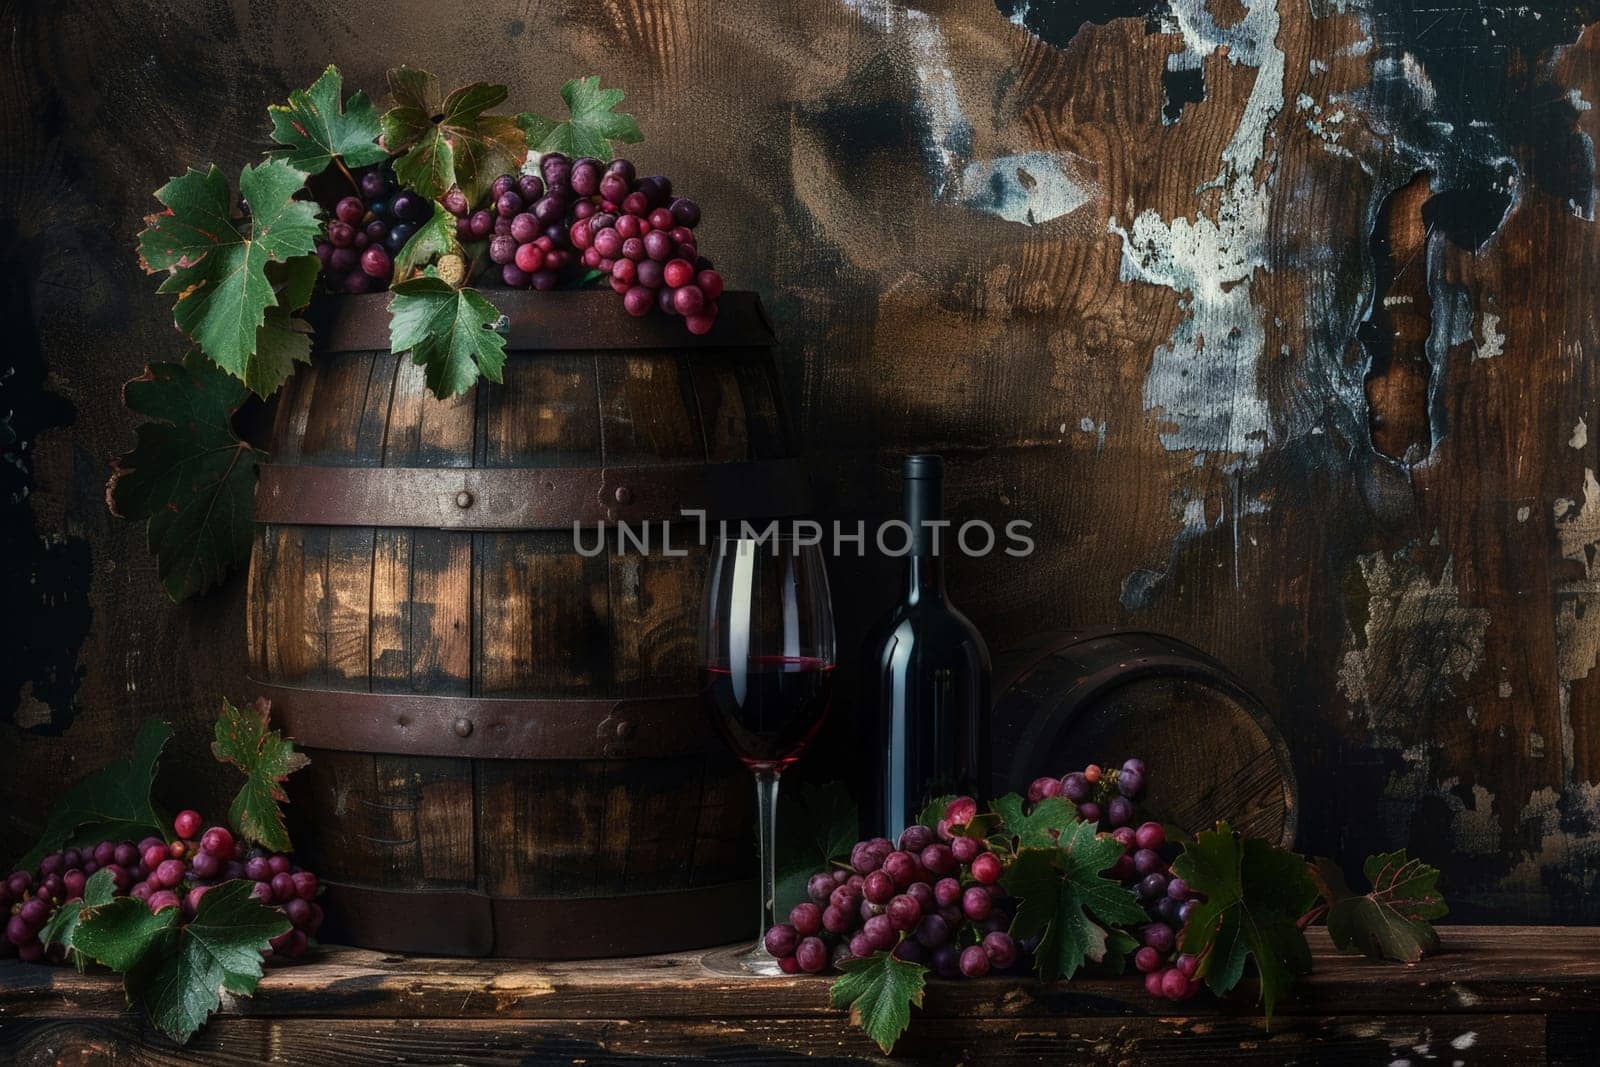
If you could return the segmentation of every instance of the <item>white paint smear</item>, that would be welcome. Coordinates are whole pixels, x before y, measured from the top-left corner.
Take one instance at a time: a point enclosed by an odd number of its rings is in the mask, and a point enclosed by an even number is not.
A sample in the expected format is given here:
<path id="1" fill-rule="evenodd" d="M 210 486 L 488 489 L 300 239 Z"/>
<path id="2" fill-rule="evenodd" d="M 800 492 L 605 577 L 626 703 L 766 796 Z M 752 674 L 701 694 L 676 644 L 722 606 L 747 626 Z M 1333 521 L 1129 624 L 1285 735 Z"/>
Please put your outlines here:
<path id="1" fill-rule="evenodd" d="M 1093 183 L 1082 178 L 1068 154 L 1036 151 L 985 161 L 974 161 L 965 167 L 960 180 L 960 197 L 967 204 L 1006 220 L 1029 225 L 1044 223 L 1072 212 L 1093 200 L 1100 190 Z"/>
<path id="2" fill-rule="evenodd" d="M 1270 176 L 1258 184 L 1254 171 L 1266 155 L 1269 127 L 1284 105 L 1284 53 L 1276 45 L 1280 22 L 1275 0 L 1254 0 L 1239 23 L 1219 27 L 1202 0 L 1172 0 L 1173 17 L 1190 53 L 1197 61 L 1225 48 L 1229 62 L 1257 67 L 1258 73 L 1235 130 L 1221 153 L 1218 175 L 1201 189 L 1221 189 L 1217 212 L 1167 220 L 1154 210 L 1143 211 L 1125 228 L 1113 216 L 1108 229 L 1122 238 L 1121 279 L 1166 287 L 1180 294 L 1186 314 L 1167 342 L 1156 349 L 1143 389 L 1144 408 L 1163 413 L 1162 443 L 1170 450 L 1221 451 L 1253 458 L 1270 442 L 1271 428 L 1258 377 L 1265 346 L 1264 314 L 1252 299 L 1251 280 L 1257 269 L 1265 270 Z"/>
<path id="3" fill-rule="evenodd" d="M 935 182 L 935 195 L 942 195 L 956 172 L 971 140 L 971 128 L 961 109 L 948 59 L 948 49 L 942 32 L 931 15 L 888 0 L 843 0 L 844 4 L 881 32 L 901 38 L 908 44 L 917 79 L 918 106 L 929 126 L 928 151 L 932 161 L 938 164 L 940 173 Z"/>
<path id="4" fill-rule="evenodd" d="M 925 151 L 936 174 L 932 185 L 935 197 L 958 200 L 1010 222 L 1034 226 L 1065 215 L 1091 201 L 1100 190 L 1075 169 L 1071 153 L 1034 151 L 969 162 L 972 128 L 960 105 L 945 38 L 933 15 L 887 0 L 844 0 L 844 4 L 878 30 L 905 41 L 917 77 L 917 105 L 929 128 Z"/>
<path id="5" fill-rule="evenodd" d="M 1498 329 L 1500 319 L 1498 315 L 1486 312 L 1481 315 L 1481 322 L 1482 341 L 1474 341 L 1474 359 L 1489 359 L 1503 354 L 1505 337 Z"/>
<path id="6" fill-rule="evenodd" d="M 1569 447 L 1582 450 L 1587 444 L 1587 428 L 1585 420 L 1580 416 L 1568 441 Z"/>

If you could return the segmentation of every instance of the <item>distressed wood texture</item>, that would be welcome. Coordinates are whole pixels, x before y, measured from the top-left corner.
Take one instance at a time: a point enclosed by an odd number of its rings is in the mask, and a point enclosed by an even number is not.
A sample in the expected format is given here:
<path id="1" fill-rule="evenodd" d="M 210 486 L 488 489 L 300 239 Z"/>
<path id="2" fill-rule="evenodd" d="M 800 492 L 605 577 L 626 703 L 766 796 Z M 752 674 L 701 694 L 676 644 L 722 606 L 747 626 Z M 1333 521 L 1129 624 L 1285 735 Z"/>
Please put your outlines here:
<path id="1" fill-rule="evenodd" d="M 1588 1063 L 1600 1032 L 1592 1009 L 1600 996 L 1600 933 L 1567 929 L 1450 927 L 1443 952 L 1411 968 L 1336 955 L 1321 930 L 1312 931 L 1315 968 L 1266 1025 L 1244 997 L 1221 1004 L 1204 997 L 1176 1005 L 1146 997 L 1137 979 L 1088 979 L 1050 986 L 1009 978 L 929 982 L 923 1005 L 890 1061 L 827 1003 L 826 979 L 803 976 L 759 981 L 717 973 L 718 952 L 561 964 L 399 958 L 355 950 L 332 950 L 304 964 L 269 968 L 255 996 L 236 999 L 182 1050 L 183 1063 L 329 1062 L 329 1056 L 371 1062 L 532 1063 L 792 1062 L 1056 1063 L 1067 1057 L 1093 1062 L 1188 1063 L 1226 1054 L 1233 1063 Z M 8 962 L 0 965 L 0 1056 L 13 1063 L 179 1062 L 180 1051 L 126 1011 L 116 978 Z"/>
<path id="2" fill-rule="evenodd" d="M 243 582 L 192 606 L 166 607 L 136 530 L 110 522 L 99 503 L 105 457 L 132 439 L 116 388 L 146 361 L 183 351 L 131 248 L 151 190 L 184 165 L 216 160 L 231 172 L 262 148 L 265 106 L 337 61 L 351 85 L 381 90 L 383 65 L 406 60 L 449 81 L 503 80 L 524 106 L 550 107 L 563 77 L 592 71 L 623 87 L 649 138 L 633 155 L 705 205 L 702 245 L 736 285 L 760 291 L 778 329 L 784 385 L 825 492 L 824 517 L 879 517 L 892 507 L 894 457 L 910 447 L 946 452 L 955 517 L 1032 521 L 1035 555 L 955 561 L 952 593 L 1000 648 L 1034 630 L 1113 625 L 1168 632 L 1216 656 L 1262 697 L 1289 743 L 1302 793 L 1301 845 L 1355 864 L 1368 850 L 1406 844 L 1441 865 L 1458 916 L 1600 921 L 1600 644 L 1597 330 L 1593 139 L 1600 130 L 1600 11 L 1592 1 L 1497 6 L 1218 0 L 892 2 L 888 0 L 686 0 L 475 4 L 471 17 L 442 17 L 433 3 L 64 2 L 9 7 L 1 113 L 9 321 L 32 322 L 4 386 L 24 420 L 14 585 L 38 618 L 7 681 L 0 826 L 8 855 L 34 835 L 52 791 L 119 751 L 143 715 L 161 712 L 186 726 L 178 756 L 197 771 L 172 800 L 222 802 L 227 775 L 204 769 L 202 725 L 224 692 L 242 699 Z M 873 557 L 834 565 L 844 650 L 894 598 L 896 563 Z"/>

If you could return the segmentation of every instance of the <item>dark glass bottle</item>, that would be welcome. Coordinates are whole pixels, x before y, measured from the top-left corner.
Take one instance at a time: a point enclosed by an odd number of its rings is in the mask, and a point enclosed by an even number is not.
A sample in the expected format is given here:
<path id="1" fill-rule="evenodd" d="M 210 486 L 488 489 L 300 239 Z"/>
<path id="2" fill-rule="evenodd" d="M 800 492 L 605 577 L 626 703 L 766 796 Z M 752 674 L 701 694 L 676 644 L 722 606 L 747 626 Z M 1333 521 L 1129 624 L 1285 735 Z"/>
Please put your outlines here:
<path id="1" fill-rule="evenodd" d="M 948 601 L 943 561 L 955 544 L 954 527 L 928 525 L 943 520 L 942 461 L 938 455 L 911 455 L 904 460 L 904 518 L 912 533 L 907 585 L 902 600 L 872 632 L 863 666 L 868 751 L 874 753 L 874 795 L 869 796 L 866 832 L 896 840 L 901 829 L 915 822 L 929 799 L 949 793 L 985 797 L 989 780 L 990 657 L 984 641 L 972 623 Z"/>

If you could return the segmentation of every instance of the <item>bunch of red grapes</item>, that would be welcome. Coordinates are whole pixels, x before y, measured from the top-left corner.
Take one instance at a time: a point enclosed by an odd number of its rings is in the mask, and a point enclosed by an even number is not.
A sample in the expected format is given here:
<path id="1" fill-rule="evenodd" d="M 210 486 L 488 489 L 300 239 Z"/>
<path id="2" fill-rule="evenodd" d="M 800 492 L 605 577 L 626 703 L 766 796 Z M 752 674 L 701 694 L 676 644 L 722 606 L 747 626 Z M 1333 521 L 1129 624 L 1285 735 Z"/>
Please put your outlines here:
<path id="1" fill-rule="evenodd" d="M 499 267 L 499 280 L 509 288 L 548 290 L 555 287 L 576 260 L 568 239 L 567 217 L 574 197 L 567 183 L 568 173 L 555 166 L 553 157 L 546 157 L 543 174 L 501 175 L 492 183 L 488 208 L 473 212 L 465 194 L 454 188 L 439 201 L 457 218 L 457 237 L 464 243 L 488 239 L 488 258 Z"/>
<path id="2" fill-rule="evenodd" d="M 387 286 L 393 274 L 393 259 L 422 223 L 432 216 L 431 203 L 416 193 L 397 189 L 392 175 L 380 168 L 363 172 L 358 180 L 360 195 L 345 196 L 334 205 L 334 218 L 327 224 L 325 238 L 317 241 L 316 249 L 326 286 L 334 291 L 356 294 L 379 291 Z"/>
<path id="3" fill-rule="evenodd" d="M 818 873 L 807 882 L 808 898 L 765 934 L 765 947 L 787 973 L 817 973 L 854 958 L 889 950 L 898 958 L 927 965 L 942 977 L 979 977 L 994 972 L 1024 972 L 1029 968 L 1037 937 L 1020 943 L 1007 932 L 1016 906 L 1002 883 L 1005 863 L 981 838 L 961 834 L 978 813 L 975 799 L 960 796 L 949 803 L 934 828 L 918 825 L 905 829 L 896 845 L 881 837 L 855 844 L 847 867 Z M 1042 777 L 1030 784 L 1026 801 L 1030 807 L 1060 795 L 1074 805 L 1078 816 L 1121 844 L 1123 852 L 1104 873 L 1130 889 L 1149 918 L 1133 932 L 1140 943 L 1132 959 L 1152 997 L 1183 1000 L 1198 993 L 1198 957 L 1178 952 L 1181 931 L 1199 897 L 1171 872 L 1164 827 L 1150 820 L 1135 825 L 1146 768 L 1136 757 L 1109 771 L 1094 764 L 1060 778 Z"/>
<path id="4" fill-rule="evenodd" d="M 765 934 L 765 947 L 787 973 L 817 973 L 853 958 L 888 950 L 899 959 L 927 965 L 944 978 L 979 977 L 993 972 L 1026 971 L 1030 953 L 1007 933 L 1014 903 L 999 883 L 1003 862 L 978 838 L 954 834 L 978 812 L 975 800 L 963 796 L 950 802 L 937 829 L 915 824 L 902 832 L 897 845 L 882 836 L 859 842 L 852 849 L 849 868 L 819 872 L 808 880 L 808 900 L 793 907 L 786 922 L 775 925 Z"/>
<path id="5" fill-rule="evenodd" d="M 640 317 L 654 310 L 682 317 L 690 333 L 705 334 L 714 324 L 725 283 L 710 261 L 699 254 L 694 229 L 701 219 L 700 207 L 688 197 L 674 196 L 671 180 L 661 175 L 638 177 L 633 162 L 620 158 L 607 163 L 588 156 L 574 160 L 561 153 L 546 153 L 539 158 L 538 173 L 503 174 L 493 179 L 486 204 L 476 209 L 459 188 L 451 188 L 438 202 L 456 218 L 456 236 L 464 246 L 485 242 L 493 274 L 504 287 L 545 291 L 573 278 L 580 267 L 599 272 L 621 296 L 627 313 Z M 394 257 L 434 211 L 426 197 L 397 187 L 389 170 L 379 167 L 360 173 L 359 194 L 342 197 L 316 248 L 326 286 L 336 292 L 363 293 L 382 289 L 393 277 Z"/>
<path id="6" fill-rule="evenodd" d="M 246 877 L 256 882 L 252 895 L 260 904 L 277 907 L 293 925 L 290 930 L 271 940 L 273 953 L 292 958 L 301 955 L 323 922 L 323 911 L 314 899 L 320 889 L 315 875 L 292 864 L 288 856 L 252 849 L 241 854 L 232 832 L 216 825 L 202 831 L 203 819 L 197 811 L 185 810 L 174 818 L 175 840 L 169 843 L 153 835 L 137 843 L 108 841 L 48 854 L 34 871 L 15 871 L 0 884 L 0 906 L 8 915 L 3 943 L 23 960 L 60 962 L 66 958 L 62 944 L 43 945 L 38 935 L 58 906 L 82 899 L 88 878 L 103 869 L 109 871 L 117 895 L 143 900 L 152 913 L 178 907 L 184 920 L 192 919 L 203 896 L 221 883 Z"/>
<path id="7" fill-rule="evenodd" d="M 1144 975 L 1145 990 L 1155 997 L 1181 1001 L 1197 993 L 1201 984 L 1194 978 L 1200 961 L 1194 956 L 1177 952 L 1181 931 L 1198 900 L 1182 878 L 1174 876 L 1163 851 L 1167 843 L 1163 827 L 1155 821 L 1132 826 L 1137 813 L 1134 801 L 1143 789 L 1145 769 L 1142 759 L 1128 759 L 1120 769 L 1106 770 L 1094 764 L 1058 779 L 1046 777 L 1037 779 L 1028 788 L 1028 802 L 1033 805 L 1050 796 L 1063 796 L 1075 805 L 1080 818 L 1099 823 L 1123 848 L 1123 854 L 1105 873 L 1131 889 L 1150 919 L 1135 932 L 1141 944 L 1133 956 L 1134 967 Z"/>

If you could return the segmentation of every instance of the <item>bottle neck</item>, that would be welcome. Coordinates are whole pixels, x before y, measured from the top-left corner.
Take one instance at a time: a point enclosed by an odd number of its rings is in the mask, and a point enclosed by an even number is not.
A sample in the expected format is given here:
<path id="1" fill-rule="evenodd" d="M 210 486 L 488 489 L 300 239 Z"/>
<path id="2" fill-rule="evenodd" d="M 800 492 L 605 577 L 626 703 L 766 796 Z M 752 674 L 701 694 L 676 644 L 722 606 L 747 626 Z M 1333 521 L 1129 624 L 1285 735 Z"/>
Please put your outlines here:
<path id="1" fill-rule="evenodd" d="M 907 604 L 945 599 L 945 577 L 944 558 L 949 538 L 949 527 L 929 525 L 943 520 L 942 479 L 935 477 L 906 479 L 904 492 L 905 520 L 911 531 L 911 550 L 908 560 Z"/>

